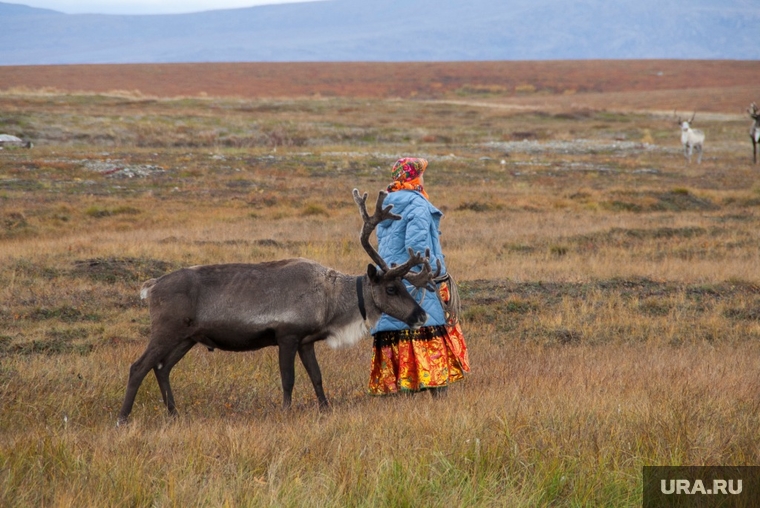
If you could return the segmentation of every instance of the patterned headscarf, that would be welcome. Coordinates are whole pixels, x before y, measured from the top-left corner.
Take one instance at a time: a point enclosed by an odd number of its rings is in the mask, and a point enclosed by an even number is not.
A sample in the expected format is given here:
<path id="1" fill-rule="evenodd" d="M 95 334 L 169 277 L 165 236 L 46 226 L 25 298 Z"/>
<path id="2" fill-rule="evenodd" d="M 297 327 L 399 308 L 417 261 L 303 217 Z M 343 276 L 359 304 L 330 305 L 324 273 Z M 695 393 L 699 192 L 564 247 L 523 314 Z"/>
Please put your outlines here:
<path id="1" fill-rule="evenodd" d="M 393 181 L 387 188 L 388 192 L 394 192 L 400 190 L 414 190 L 420 192 L 424 197 L 429 199 L 427 194 L 424 190 L 420 178 L 428 166 L 428 160 L 421 158 L 410 158 L 402 158 L 396 161 L 392 168 L 392 175 Z"/>

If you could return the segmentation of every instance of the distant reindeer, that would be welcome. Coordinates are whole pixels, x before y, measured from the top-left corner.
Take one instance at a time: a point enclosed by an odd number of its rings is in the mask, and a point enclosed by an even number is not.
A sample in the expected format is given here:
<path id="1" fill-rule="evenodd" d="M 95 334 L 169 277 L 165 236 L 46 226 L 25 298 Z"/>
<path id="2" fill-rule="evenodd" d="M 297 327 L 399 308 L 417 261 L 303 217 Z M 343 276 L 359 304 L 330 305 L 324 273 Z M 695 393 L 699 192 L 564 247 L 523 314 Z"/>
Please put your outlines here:
<path id="1" fill-rule="evenodd" d="M 760 111 L 758 111 L 758 107 L 754 101 L 747 110 L 748 113 L 753 120 L 753 122 L 750 128 L 749 134 L 753 144 L 753 163 L 757 164 L 757 147 L 760 142 Z"/>
<path id="2" fill-rule="evenodd" d="M 681 141 L 683 146 L 685 159 L 690 163 L 691 161 L 693 151 L 696 151 L 698 156 L 698 163 L 701 163 L 702 154 L 705 137 L 704 133 L 700 130 L 692 129 L 691 125 L 695 117 L 696 111 L 688 121 L 683 119 L 679 116 L 677 116 L 677 122 L 681 127 Z M 677 114 L 674 110 L 674 116 Z"/>
<path id="3" fill-rule="evenodd" d="M 374 215 L 370 216 L 366 209 L 367 193 L 361 196 L 355 188 L 353 194 L 364 222 L 360 241 L 372 260 L 364 274 L 357 276 L 346 275 L 307 259 L 299 258 L 253 264 L 226 264 L 195 266 L 178 270 L 142 284 L 141 297 L 149 299 L 151 325 L 150 340 L 143 354 L 131 365 L 125 398 L 118 416 L 118 424 L 126 423 L 142 380 L 152 369 L 169 413 L 177 414 L 169 378 L 170 370 L 198 343 L 212 350 L 251 351 L 270 346 L 278 346 L 284 408 L 290 407 L 294 380 L 295 356 L 299 356 L 309 376 L 321 407 L 328 407 L 314 346 L 317 341 L 325 340 L 333 347 L 355 344 L 385 312 L 415 329 L 426 323 L 426 313 L 409 293 L 402 278 L 415 287 L 431 289 L 433 280 L 440 272 L 440 262 L 435 273 L 429 263 L 429 254 L 409 252 L 410 257 L 404 264 L 387 266 L 369 241 L 370 235 L 379 223 L 385 220 L 397 220 L 402 217 L 391 212 L 392 206 L 382 207 L 387 192 L 379 192 Z M 420 265 L 420 271 L 411 271 Z"/>

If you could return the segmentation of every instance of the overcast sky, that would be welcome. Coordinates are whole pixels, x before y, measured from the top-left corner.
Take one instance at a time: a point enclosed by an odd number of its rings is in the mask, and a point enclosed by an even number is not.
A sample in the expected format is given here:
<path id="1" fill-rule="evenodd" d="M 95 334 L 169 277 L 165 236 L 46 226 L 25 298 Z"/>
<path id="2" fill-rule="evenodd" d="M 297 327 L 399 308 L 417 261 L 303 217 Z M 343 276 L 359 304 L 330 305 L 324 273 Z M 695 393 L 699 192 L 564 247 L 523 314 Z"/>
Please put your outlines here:
<path id="1" fill-rule="evenodd" d="M 163 14 L 196 12 L 210 10 L 239 8 L 259 5 L 285 3 L 293 3 L 301 1 L 315 1 L 313 0 L 138 0 L 134 1 L 126 0 L 1 0 L 7 3 L 14 3 L 27 5 L 33 7 L 45 8 L 71 14 L 80 13 L 121 14 Z"/>

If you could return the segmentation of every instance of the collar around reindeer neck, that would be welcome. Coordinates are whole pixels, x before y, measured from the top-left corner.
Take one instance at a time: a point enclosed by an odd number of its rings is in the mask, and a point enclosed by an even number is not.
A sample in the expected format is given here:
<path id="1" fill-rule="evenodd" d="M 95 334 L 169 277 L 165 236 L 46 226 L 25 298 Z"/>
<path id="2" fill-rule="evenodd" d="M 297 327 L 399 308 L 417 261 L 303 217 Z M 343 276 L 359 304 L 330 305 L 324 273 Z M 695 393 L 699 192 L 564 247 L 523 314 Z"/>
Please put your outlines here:
<path id="1" fill-rule="evenodd" d="M 356 294 L 357 292 L 359 310 L 361 314 L 363 320 L 367 319 L 365 304 L 363 292 L 363 276 L 359 276 L 356 280 Z"/>

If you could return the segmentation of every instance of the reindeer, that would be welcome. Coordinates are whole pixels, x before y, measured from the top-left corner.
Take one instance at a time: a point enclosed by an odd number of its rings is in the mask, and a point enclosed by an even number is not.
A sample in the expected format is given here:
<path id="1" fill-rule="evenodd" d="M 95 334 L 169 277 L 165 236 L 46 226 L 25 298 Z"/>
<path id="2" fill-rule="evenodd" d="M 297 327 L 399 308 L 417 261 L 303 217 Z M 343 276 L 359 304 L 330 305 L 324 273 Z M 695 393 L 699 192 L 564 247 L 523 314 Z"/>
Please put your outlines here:
<path id="1" fill-rule="evenodd" d="M 299 258 L 253 264 L 224 264 L 195 266 L 178 270 L 143 283 L 140 296 L 149 299 L 151 323 L 150 340 L 144 352 L 130 367 L 125 399 L 119 413 L 117 425 L 127 423 L 140 384 L 150 370 L 154 371 L 165 404 L 170 415 L 177 413 L 169 378 L 171 370 L 192 347 L 199 343 L 211 350 L 217 349 L 236 352 L 251 351 L 270 346 L 279 347 L 279 365 L 283 394 L 283 408 L 290 408 L 294 382 L 295 355 L 299 355 L 314 388 L 321 409 L 329 406 L 322 387 L 322 379 L 314 348 L 315 342 L 325 340 L 332 347 L 355 344 L 384 313 L 403 321 L 412 328 L 420 328 L 427 319 L 426 313 L 409 293 L 402 278 L 418 288 L 434 289 L 432 282 L 441 270 L 440 261 L 434 274 L 429 262 L 429 254 L 415 253 L 409 248 L 409 259 L 402 265 L 388 267 L 368 239 L 378 224 L 385 220 L 399 220 L 400 216 L 391 212 L 392 205 L 382 208 L 387 192 L 379 192 L 374 215 L 369 216 L 366 207 L 367 193 L 361 196 L 355 188 L 353 194 L 363 220 L 361 243 L 375 264 L 369 264 L 365 275 L 356 276 L 346 275 L 307 259 Z M 421 264 L 419 272 L 411 270 Z"/>
<path id="2" fill-rule="evenodd" d="M 684 150 L 684 156 L 689 163 L 691 162 L 692 152 L 696 149 L 698 157 L 698 163 L 701 163 L 701 161 L 703 150 L 703 145 L 705 137 L 704 133 L 700 130 L 692 129 L 691 124 L 696 116 L 696 111 L 688 121 L 684 120 L 679 116 L 677 118 L 677 122 L 681 127 L 681 140 Z M 674 110 L 674 117 L 676 113 Z"/>
<path id="3" fill-rule="evenodd" d="M 753 146 L 753 163 L 756 164 L 757 162 L 757 147 L 760 142 L 760 111 L 758 111 L 758 107 L 754 101 L 747 110 L 748 113 L 753 120 L 749 133 Z"/>

